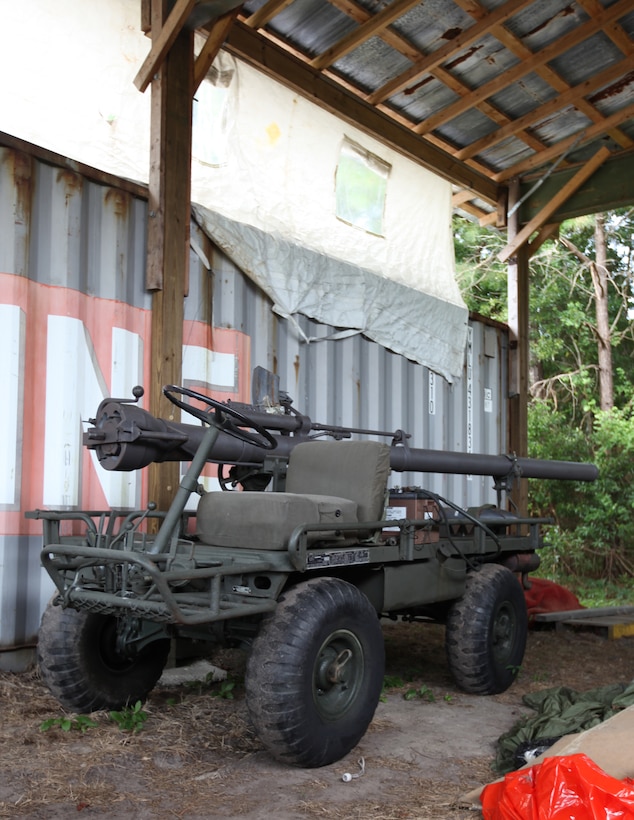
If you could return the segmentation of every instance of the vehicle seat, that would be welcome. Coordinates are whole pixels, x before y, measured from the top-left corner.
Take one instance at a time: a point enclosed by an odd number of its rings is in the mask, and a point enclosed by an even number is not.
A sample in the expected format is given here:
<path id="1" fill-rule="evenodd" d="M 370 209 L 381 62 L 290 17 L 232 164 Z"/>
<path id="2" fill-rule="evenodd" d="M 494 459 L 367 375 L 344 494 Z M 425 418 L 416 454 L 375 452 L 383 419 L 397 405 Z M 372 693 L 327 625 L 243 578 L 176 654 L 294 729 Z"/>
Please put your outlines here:
<path id="1" fill-rule="evenodd" d="M 201 543 L 227 547 L 278 550 L 286 549 L 292 532 L 300 524 L 340 523 L 344 525 L 382 519 L 390 464 L 390 449 L 388 445 L 372 441 L 315 441 L 300 443 L 292 449 L 289 460 L 285 492 L 210 492 L 200 499 L 197 514 L 197 533 Z M 331 532 L 309 534 L 310 541 L 339 539 L 344 544 L 344 537 Z M 371 533 L 363 532 L 362 537 L 368 537 Z"/>

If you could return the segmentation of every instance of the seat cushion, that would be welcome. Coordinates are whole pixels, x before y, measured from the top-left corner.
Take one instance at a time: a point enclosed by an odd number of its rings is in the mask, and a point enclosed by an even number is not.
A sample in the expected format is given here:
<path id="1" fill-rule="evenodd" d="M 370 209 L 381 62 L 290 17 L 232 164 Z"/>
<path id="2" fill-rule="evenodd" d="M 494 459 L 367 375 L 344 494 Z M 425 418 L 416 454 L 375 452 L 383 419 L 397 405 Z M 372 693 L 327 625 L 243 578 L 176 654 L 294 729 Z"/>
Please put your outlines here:
<path id="1" fill-rule="evenodd" d="M 200 499 L 197 512 L 197 533 L 202 543 L 226 547 L 274 550 L 286 549 L 292 532 L 299 525 L 308 524 L 335 523 L 348 524 L 357 522 L 357 503 L 348 499 L 322 495 L 263 492 L 209 492 Z M 331 531 L 323 534 L 313 533 L 309 536 L 309 543 L 322 539 L 337 540 L 337 534 Z"/>
<path id="2" fill-rule="evenodd" d="M 325 494 L 353 500 L 358 504 L 358 521 L 377 521 L 383 518 L 387 482 L 390 470 L 390 448 L 387 444 L 366 440 L 353 441 L 320 441 L 304 442 L 295 446 L 291 452 L 286 481 L 286 491 L 294 493 Z"/>

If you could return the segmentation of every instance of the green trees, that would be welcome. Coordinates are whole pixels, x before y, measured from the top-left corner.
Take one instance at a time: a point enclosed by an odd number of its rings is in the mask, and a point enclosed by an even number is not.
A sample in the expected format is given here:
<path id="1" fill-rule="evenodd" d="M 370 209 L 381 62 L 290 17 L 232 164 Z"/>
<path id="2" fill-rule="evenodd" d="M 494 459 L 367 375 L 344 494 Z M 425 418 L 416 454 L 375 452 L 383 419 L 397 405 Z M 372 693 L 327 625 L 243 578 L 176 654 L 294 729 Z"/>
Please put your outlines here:
<path id="1" fill-rule="evenodd" d="M 610 578 L 634 574 L 634 335 L 632 277 L 634 273 L 634 209 L 574 220 L 563 224 L 558 238 L 543 245 L 530 260 L 530 366 L 529 455 L 540 458 L 594 461 L 600 468 L 600 479 L 592 485 L 563 482 L 532 481 L 529 488 L 532 513 L 555 516 L 558 527 L 551 552 L 544 552 L 549 573 Z M 504 243 L 504 236 L 456 218 L 455 239 L 457 270 L 465 300 L 472 311 L 503 321 L 506 317 L 506 266 L 498 262 L 496 252 Z"/>

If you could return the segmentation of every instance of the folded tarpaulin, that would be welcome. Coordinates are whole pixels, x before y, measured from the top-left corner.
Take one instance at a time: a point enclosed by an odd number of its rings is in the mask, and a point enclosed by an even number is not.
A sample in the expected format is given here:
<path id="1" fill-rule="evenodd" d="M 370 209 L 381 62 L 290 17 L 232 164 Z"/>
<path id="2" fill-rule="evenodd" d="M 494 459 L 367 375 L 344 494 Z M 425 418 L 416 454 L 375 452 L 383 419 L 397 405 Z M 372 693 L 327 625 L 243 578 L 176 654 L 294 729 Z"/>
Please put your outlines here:
<path id="1" fill-rule="evenodd" d="M 519 764 L 516 757 L 517 748 L 529 741 L 536 741 L 543 738 L 557 738 L 586 730 L 608 719 L 618 712 L 634 704 L 634 682 L 628 685 L 614 684 L 580 693 L 568 687 L 555 687 L 528 694 L 523 697 L 523 704 L 535 710 L 536 715 L 524 717 L 499 739 L 494 769 L 500 773 L 509 772 L 517 768 Z"/>

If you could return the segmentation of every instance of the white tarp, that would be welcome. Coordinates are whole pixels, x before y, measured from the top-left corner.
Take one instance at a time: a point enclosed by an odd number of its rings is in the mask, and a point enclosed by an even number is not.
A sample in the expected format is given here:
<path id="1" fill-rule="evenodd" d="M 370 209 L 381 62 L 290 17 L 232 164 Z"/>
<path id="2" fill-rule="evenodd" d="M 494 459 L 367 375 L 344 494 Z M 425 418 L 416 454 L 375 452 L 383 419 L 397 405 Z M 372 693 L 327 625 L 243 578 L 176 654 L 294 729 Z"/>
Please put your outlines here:
<path id="1" fill-rule="evenodd" d="M 267 290 L 282 316 L 302 312 L 330 325 L 356 329 L 451 379 L 462 374 L 468 314 L 455 281 L 451 226 L 451 189 L 448 183 L 224 52 L 214 68 L 224 94 L 223 129 L 215 129 L 204 109 L 211 80 L 205 80 L 197 99 L 192 170 L 192 200 L 218 217 L 201 217 L 215 241 Z M 42 0 L 5 3 L 0 31 L 0 71 L 8 80 L 3 85 L 0 130 L 117 175 L 146 182 L 149 174 L 150 91 L 140 94 L 132 82 L 151 45 L 140 29 L 139 0 L 59 0 L 53 5 Z M 335 177 L 343 143 L 351 140 L 389 165 L 382 235 L 372 235 L 335 217 Z M 212 142 L 222 148 L 219 161 L 207 149 Z"/>

